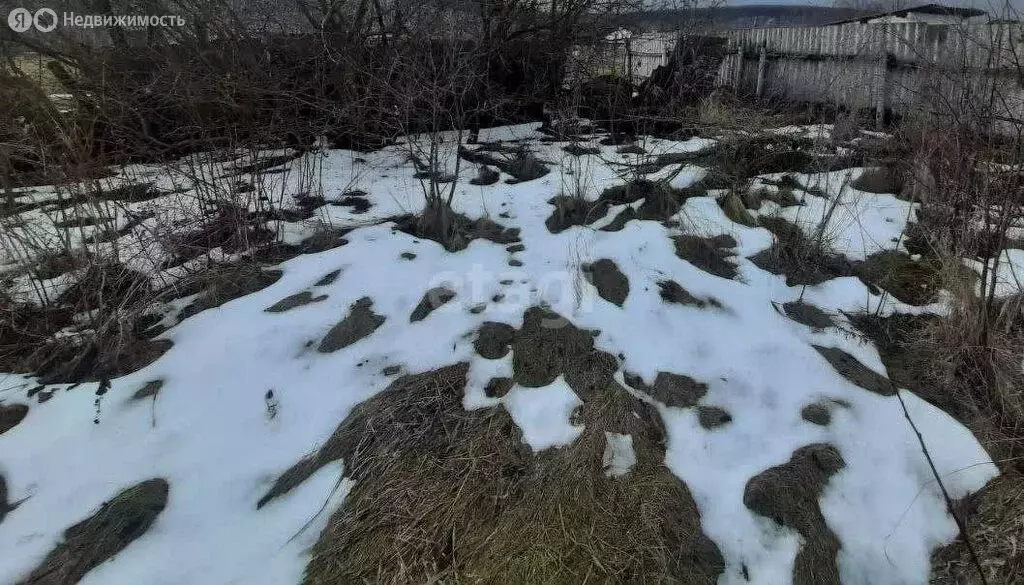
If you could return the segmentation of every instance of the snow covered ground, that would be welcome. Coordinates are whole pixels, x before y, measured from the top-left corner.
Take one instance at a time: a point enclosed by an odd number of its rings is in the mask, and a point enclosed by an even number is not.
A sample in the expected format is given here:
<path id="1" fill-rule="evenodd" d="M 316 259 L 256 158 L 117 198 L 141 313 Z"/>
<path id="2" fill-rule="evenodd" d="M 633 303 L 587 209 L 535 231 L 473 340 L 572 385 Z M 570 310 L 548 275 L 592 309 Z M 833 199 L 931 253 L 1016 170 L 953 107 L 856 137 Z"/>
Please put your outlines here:
<path id="1" fill-rule="evenodd" d="M 994 258 L 988 260 L 989 275 L 992 270 L 996 270 L 994 298 L 1001 298 L 1020 294 L 1024 289 L 1024 249 L 1004 249 L 1000 254 L 998 266 Z M 979 260 L 967 259 L 964 263 L 981 277 L 985 265 Z M 980 293 L 981 284 L 979 281 L 977 288 Z"/>
<path id="2" fill-rule="evenodd" d="M 579 328 L 597 330 L 596 348 L 619 357 L 619 382 L 629 373 L 651 384 L 661 371 L 689 376 L 709 387 L 697 405 L 727 410 L 732 421 L 709 429 L 700 423 L 697 408 L 667 405 L 639 391 L 629 390 L 658 408 L 670 438 L 664 464 L 689 487 L 699 508 L 703 529 L 720 549 L 727 565 L 719 583 L 788 584 L 803 537 L 744 506 L 744 488 L 754 475 L 787 462 L 800 447 L 827 442 L 838 449 L 846 465 L 831 478 L 819 501 L 826 522 L 842 544 L 837 561 L 844 583 L 927 583 L 931 549 L 954 539 L 957 531 L 896 396 L 867 390 L 839 374 L 817 347 L 841 349 L 876 374 L 886 374 L 876 348 L 852 335 L 845 313 L 880 308 L 882 314 L 924 310 L 873 294 L 856 277 L 838 278 L 813 287 L 788 287 L 784 278 L 761 270 L 747 258 L 771 246 L 772 233 L 731 222 L 712 196 L 689 198 L 673 222 L 631 220 L 618 232 L 577 225 L 553 235 L 544 224 L 555 208 L 548 200 L 572 189 L 563 142 L 541 142 L 533 126 L 493 129 L 482 140 L 520 140 L 555 170 L 533 181 L 471 186 L 477 165 L 463 164 L 456 190 L 455 209 L 472 219 L 486 217 L 520 232 L 522 251 L 479 238 L 457 253 L 394 229 L 388 218 L 422 208 L 423 192 L 402 144 L 372 153 L 320 152 L 326 200 L 360 189 L 372 205 L 366 211 L 326 203 L 311 220 L 278 224 L 297 240 L 320 223 L 352 228 L 345 246 L 284 261 L 282 278 L 265 289 L 186 319 L 162 335 L 175 346 L 152 365 L 118 379 L 100 396 L 97 383 L 55 386 L 37 394 L 34 378 L 0 374 L 0 402 L 30 405 L 26 419 L 0 437 L 0 474 L 7 480 L 9 502 L 20 504 L 0 522 L 0 583 L 15 583 L 39 564 L 71 525 L 88 516 L 121 489 L 157 476 L 170 483 L 169 504 L 146 534 L 82 579 L 84 584 L 298 584 L 311 546 L 351 486 L 342 465 L 327 466 L 295 490 L 258 510 L 256 503 L 281 472 L 322 444 L 353 407 L 380 392 L 400 374 L 423 372 L 461 361 L 470 362 L 465 408 L 506 408 L 533 450 L 555 449 L 580 435 L 570 416 L 579 399 L 562 378 L 541 389 L 516 386 L 502 398 L 487 397 L 483 386 L 493 377 L 510 375 L 512 357 L 488 360 L 474 352 L 475 333 L 486 320 L 521 327 L 526 309 L 545 304 Z M 804 196 L 804 207 L 764 208 L 813 231 L 835 196 L 842 198 L 828 227 L 837 252 L 855 259 L 892 248 L 910 215 L 907 202 L 844 187 L 850 178 L 841 172 L 809 177 L 828 197 Z M 967 428 L 904 389 L 901 393 L 954 499 L 979 489 L 998 472 Z M 673 236 L 732 236 L 735 279 L 716 276 L 677 256 Z M 317 351 L 317 343 L 365 297 L 384 321 L 366 337 L 330 354 Z M 573 166 L 587 169 L 586 197 L 591 200 L 628 179 L 614 163 L 632 157 L 596 142 L 597 155 L 583 155 Z M 583 266 L 601 259 L 611 260 L 629 283 L 622 306 L 604 299 L 582 274 Z M 609 475 L 628 475 L 633 458 L 631 437 L 610 435 L 606 457 Z M 833 327 L 813 328 L 787 318 L 780 306 L 801 299 L 831 316 Z M 414 323 L 409 317 L 426 292 L 441 285 L 456 293 L 454 299 Z M 666 303 L 658 283 L 674 280 L 695 298 L 716 300 L 708 306 Z M 710 146 L 710 140 L 647 142 L 651 153 L 687 152 Z M 281 299 L 305 291 L 327 298 L 277 314 L 264 311 Z M 808 405 L 825 405 L 830 421 L 816 425 L 800 415 Z M 138 390 L 154 379 L 164 382 L 156 395 L 133 400 Z M 275 187 L 289 193 L 298 186 L 295 174 L 281 174 Z M 688 168 L 674 179 L 680 187 L 701 177 L 700 169 Z M 132 167 L 121 174 L 136 176 L 156 169 Z M 446 167 L 453 168 L 455 148 L 449 143 Z M 152 174 L 152 180 L 170 187 L 170 177 Z M 341 275 L 325 285 L 320 279 L 336 270 Z"/>

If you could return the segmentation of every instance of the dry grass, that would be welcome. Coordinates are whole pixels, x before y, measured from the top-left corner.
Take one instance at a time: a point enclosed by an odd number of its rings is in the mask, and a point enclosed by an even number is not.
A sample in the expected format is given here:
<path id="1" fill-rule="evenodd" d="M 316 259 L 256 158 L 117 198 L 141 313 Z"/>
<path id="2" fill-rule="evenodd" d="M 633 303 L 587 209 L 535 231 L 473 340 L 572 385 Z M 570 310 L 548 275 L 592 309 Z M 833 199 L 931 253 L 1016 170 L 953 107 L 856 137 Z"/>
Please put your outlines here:
<path id="1" fill-rule="evenodd" d="M 698 236 L 684 235 L 673 238 L 677 256 L 704 271 L 719 277 L 729 279 L 735 278 L 738 273 L 736 265 L 728 259 L 736 255 L 733 251 L 737 244 L 734 238 L 728 235 L 720 235 L 709 238 L 702 238 Z"/>
<path id="2" fill-rule="evenodd" d="M 986 344 L 980 344 L 985 319 L 984 304 L 974 293 L 975 279 L 967 276 L 956 258 L 945 257 L 939 277 L 943 286 L 953 297 L 952 313 L 946 317 L 899 315 L 887 318 L 865 315 L 853 317 L 852 322 L 876 344 L 890 377 L 897 386 L 908 388 L 945 411 L 969 428 L 997 463 L 1002 475 L 980 491 L 958 503 L 957 510 L 968 526 L 968 535 L 980 559 L 988 583 L 1018 583 L 1024 576 L 1024 553 L 1017 543 L 1024 542 L 1024 482 L 1024 401 L 1020 357 L 1024 351 L 1024 333 L 1018 312 L 1002 310 L 1006 304 L 992 308 Z M 960 539 L 934 553 L 932 583 L 944 585 L 974 585 L 982 582 L 964 544 Z"/>
<path id="3" fill-rule="evenodd" d="M 845 113 L 839 113 L 834 121 L 831 135 L 833 143 L 841 144 L 846 143 L 861 136 L 861 125 L 855 112 L 849 112 Z"/>
<path id="4" fill-rule="evenodd" d="M 898 195 L 902 193 L 904 187 L 902 177 L 898 171 L 889 167 L 875 167 L 863 171 L 855 180 L 850 183 L 851 187 L 863 191 L 876 194 L 891 194 Z"/>
<path id="5" fill-rule="evenodd" d="M 140 483 L 119 493 L 91 516 L 66 530 L 63 539 L 29 575 L 18 585 L 72 585 L 79 582 L 89 571 L 115 555 L 146 532 L 166 506 L 169 490 L 169 484 L 164 479 L 152 479 Z"/>
<path id="6" fill-rule="evenodd" d="M 586 277 L 596 288 L 599 296 L 607 301 L 617 305 L 622 306 L 628 296 L 630 288 L 628 279 L 613 261 L 608 259 L 601 259 L 593 263 L 583 265 L 582 270 Z"/>
<path id="7" fill-rule="evenodd" d="M 751 479 L 745 487 L 743 500 L 745 505 L 757 514 L 773 519 L 777 524 L 795 530 L 804 537 L 804 542 L 795 559 L 793 573 L 793 585 L 839 585 L 840 581 L 836 558 L 841 546 L 838 538 L 828 527 L 817 501 L 826 488 L 829 478 L 845 466 L 842 456 L 832 445 L 816 444 L 799 448 L 787 463 L 768 469 Z"/>
<path id="8" fill-rule="evenodd" d="M 779 119 L 771 115 L 768 111 L 746 105 L 720 91 L 716 91 L 704 98 L 698 103 L 696 111 L 696 120 L 698 124 L 712 128 L 742 128 L 746 130 L 758 130 L 778 125 Z"/>
<path id="9" fill-rule="evenodd" d="M 1019 472 L 1008 470 L 1001 476 L 993 480 L 981 490 L 959 504 L 960 513 L 969 519 L 968 528 L 972 543 L 981 558 L 982 567 L 989 584 L 1010 584 L 1024 582 L 1024 550 L 1020 547 L 1024 536 L 1024 478 Z M 976 568 L 971 562 L 965 546 L 958 542 L 938 550 L 933 556 L 931 584 L 936 585 L 980 585 L 981 581 Z"/>
<path id="10" fill-rule="evenodd" d="M 358 582 L 390 583 L 429 582 L 518 583 L 713 583 L 725 565 L 716 547 L 701 531 L 698 511 L 687 489 L 663 464 L 665 433 L 655 410 L 619 386 L 612 377 L 616 367 L 614 357 L 594 350 L 591 332 L 577 330 L 553 313 L 531 308 L 521 330 L 502 337 L 513 348 L 515 377 L 521 385 L 541 386 L 562 373 L 584 404 L 573 416 L 573 424 L 585 425 L 581 437 L 566 447 L 534 453 L 522 442 L 520 431 L 502 407 L 466 411 L 461 404 L 468 365 L 460 364 L 397 380 L 390 388 L 354 410 L 320 451 L 285 473 L 263 501 L 286 492 L 329 461 L 345 459 L 347 473 L 358 481 L 315 546 L 305 582 L 317 585 Z M 631 435 L 638 461 L 626 475 L 611 477 L 605 474 L 606 431 Z"/>
<path id="11" fill-rule="evenodd" d="M 933 258 L 924 258 L 914 261 L 905 253 L 888 250 L 873 254 L 864 261 L 855 263 L 854 268 L 858 276 L 865 282 L 880 287 L 899 300 L 912 305 L 924 305 L 935 301 L 941 284 L 940 274 L 941 264 Z"/>
<path id="12" fill-rule="evenodd" d="M 25 404 L 8 404 L 0 403 L 0 435 L 10 430 L 18 425 L 24 418 L 27 414 L 29 409 Z M 4 503 L 0 500 L 0 508 Z"/>

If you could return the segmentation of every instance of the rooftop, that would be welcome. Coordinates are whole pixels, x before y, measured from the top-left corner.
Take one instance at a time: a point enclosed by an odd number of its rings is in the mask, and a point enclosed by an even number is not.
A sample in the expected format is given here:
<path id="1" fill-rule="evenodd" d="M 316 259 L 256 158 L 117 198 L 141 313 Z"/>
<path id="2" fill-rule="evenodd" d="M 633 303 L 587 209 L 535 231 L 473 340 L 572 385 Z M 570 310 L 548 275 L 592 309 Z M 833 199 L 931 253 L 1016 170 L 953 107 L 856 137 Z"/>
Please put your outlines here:
<path id="1" fill-rule="evenodd" d="M 880 13 L 866 15 L 850 19 L 838 21 L 830 24 L 835 25 L 853 23 L 857 22 L 866 23 L 871 20 L 888 16 L 906 17 L 910 13 L 939 15 L 950 16 L 959 16 L 963 18 L 968 18 L 985 15 L 987 12 L 983 10 L 972 8 L 965 8 L 932 3 L 908 8 Z"/>

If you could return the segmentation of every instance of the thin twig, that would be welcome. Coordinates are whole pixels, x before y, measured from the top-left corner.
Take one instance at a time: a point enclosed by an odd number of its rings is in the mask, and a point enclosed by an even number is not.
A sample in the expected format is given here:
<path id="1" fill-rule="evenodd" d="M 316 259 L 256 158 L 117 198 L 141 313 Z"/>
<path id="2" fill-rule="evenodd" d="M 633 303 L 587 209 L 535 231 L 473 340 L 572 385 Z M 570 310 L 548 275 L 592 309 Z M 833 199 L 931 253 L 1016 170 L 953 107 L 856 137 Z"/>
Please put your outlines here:
<path id="1" fill-rule="evenodd" d="M 939 486 L 947 507 L 947 510 L 957 524 L 960 534 L 968 550 L 971 560 L 978 572 L 982 585 L 987 585 L 987 580 L 983 569 L 968 533 L 967 527 L 961 518 L 955 512 L 953 502 L 937 470 L 921 433 L 911 417 L 899 389 L 896 387 L 896 395 L 899 401 L 905 417 L 915 434 L 934 477 Z"/>

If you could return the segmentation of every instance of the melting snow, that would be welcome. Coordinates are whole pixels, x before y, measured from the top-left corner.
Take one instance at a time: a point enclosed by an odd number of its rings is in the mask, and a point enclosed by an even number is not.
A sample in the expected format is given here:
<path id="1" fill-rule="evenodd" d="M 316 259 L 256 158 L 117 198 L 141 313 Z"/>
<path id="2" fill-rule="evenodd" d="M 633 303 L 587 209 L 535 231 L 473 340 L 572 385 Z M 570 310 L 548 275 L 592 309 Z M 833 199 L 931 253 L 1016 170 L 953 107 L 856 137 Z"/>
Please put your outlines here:
<path id="1" fill-rule="evenodd" d="M 613 477 L 620 476 L 628 473 L 636 462 L 636 455 L 633 448 L 633 441 L 631 435 L 625 435 L 617 433 L 605 432 L 606 442 L 606 448 L 603 457 L 603 464 L 606 474 Z"/>
<path id="2" fill-rule="evenodd" d="M 510 415 L 523 432 L 523 440 L 535 451 L 568 444 L 577 438 L 582 431 L 583 427 L 570 424 L 571 412 L 583 403 L 560 375 L 552 384 L 541 388 L 528 388 L 517 385 L 510 390 L 503 402 Z"/>
<path id="3" fill-rule="evenodd" d="M 1001 298 L 1021 294 L 1024 290 L 1024 250 L 1018 249 L 1004 249 L 1000 255 L 995 277 L 995 298 Z M 980 260 L 965 260 L 965 264 L 981 275 L 984 265 Z M 991 279 L 991 271 L 996 264 L 994 259 L 988 259 L 989 277 Z M 980 295 L 981 282 L 977 282 L 976 287 Z"/>
<path id="4" fill-rule="evenodd" d="M 475 165 L 463 165 L 455 199 L 457 211 L 522 229 L 521 267 L 509 267 L 505 246 L 478 239 L 457 254 L 374 222 L 422 206 L 423 194 L 400 145 L 369 154 L 329 150 L 322 159 L 327 199 L 358 187 L 374 205 L 365 214 L 330 204 L 316 210 L 317 220 L 357 229 L 346 235 L 348 245 L 284 262 L 282 278 L 266 289 L 188 318 L 162 335 L 175 347 L 144 370 L 116 379 L 100 402 L 99 424 L 93 424 L 97 384 L 62 387 L 43 405 L 27 396 L 35 380 L 14 374 L 0 376 L 0 401 L 31 404 L 26 420 L 0 437 L 0 471 L 8 481 L 10 501 L 22 502 L 0 525 L 0 582 L 14 582 L 37 565 L 70 525 L 86 517 L 119 490 L 145 479 L 162 476 L 170 482 L 169 505 L 146 534 L 85 578 L 84 584 L 193 583 L 299 583 L 310 544 L 350 487 L 339 465 L 329 466 L 293 492 L 258 511 L 255 504 L 281 472 L 323 443 L 354 406 L 380 392 L 395 378 L 382 370 L 399 365 L 402 373 L 422 372 L 459 361 L 471 362 L 465 407 L 506 407 L 534 450 L 557 448 L 579 435 L 570 413 L 581 402 L 561 377 L 545 388 L 514 387 L 504 398 L 488 398 L 483 389 L 490 378 L 512 375 L 511 355 L 488 361 L 473 352 L 474 333 L 485 320 L 521 327 L 524 310 L 544 303 L 579 327 L 598 330 L 596 348 L 620 356 L 620 368 L 652 382 L 659 371 L 683 374 L 709 386 L 700 404 L 725 409 L 732 421 L 711 431 L 700 426 L 696 409 L 658 406 L 668 434 L 667 466 L 688 485 L 700 510 L 703 528 L 720 548 L 728 564 L 720 583 L 788 584 L 801 536 L 756 515 L 743 505 L 744 485 L 764 469 L 784 463 L 802 446 L 825 442 L 837 447 L 847 465 L 831 479 L 820 502 L 827 524 L 843 543 L 838 562 L 845 583 L 926 583 L 930 548 L 952 540 L 956 532 L 896 397 L 873 394 L 846 381 L 810 344 L 843 349 L 878 374 L 886 372 L 875 348 L 834 327 L 818 332 L 789 320 L 775 307 L 801 298 L 828 313 L 846 330 L 850 326 L 841 311 L 919 312 L 925 310 L 873 295 L 856 278 L 836 279 L 815 287 L 786 287 L 785 278 L 759 270 L 747 257 L 772 245 L 770 232 L 729 222 L 711 196 L 688 199 L 675 228 L 649 221 L 631 221 L 618 233 L 577 226 L 552 235 L 543 224 L 554 208 L 546 202 L 567 188 L 571 179 L 556 171 L 527 183 L 470 186 Z M 904 389 L 904 397 L 954 498 L 978 490 L 997 471 L 968 430 Z M 891 247 L 909 217 L 909 205 L 890 196 L 845 189 L 831 228 L 840 251 L 855 259 Z M 682 233 L 736 238 L 734 281 L 714 276 L 677 257 L 671 237 Z M 372 334 L 330 355 L 316 352 L 316 343 L 365 295 L 385 321 Z M 598 298 L 579 273 L 583 263 L 611 259 L 629 280 L 630 293 L 621 308 Z M 487 131 L 487 139 L 524 138 L 540 160 L 562 161 L 564 143 L 535 142 L 535 125 Z M 328 299 L 280 314 L 263 310 L 340 269 L 338 280 L 316 289 Z M 672 279 L 697 298 L 717 298 L 721 308 L 664 303 L 657 282 Z M 457 295 L 421 322 L 408 319 L 426 291 L 443 284 Z M 628 436 L 608 435 L 608 473 L 626 472 L 634 456 Z M 806 206 L 779 212 L 806 227 L 818 225 L 829 199 L 805 195 Z M 624 178 L 595 156 L 588 198 Z M 801 420 L 802 407 L 828 400 L 837 405 L 827 427 Z M 797 178 L 819 184 L 834 198 L 847 177 L 832 173 Z M 651 141 L 661 152 L 697 150 L 709 141 Z M 156 398 L 129 399 L 146 381 L 165 381 Z M 263 397 L 272 388 L 278 406 L 270 413 Z M 288 190 L 293 173 L 276 176 Z"/>

